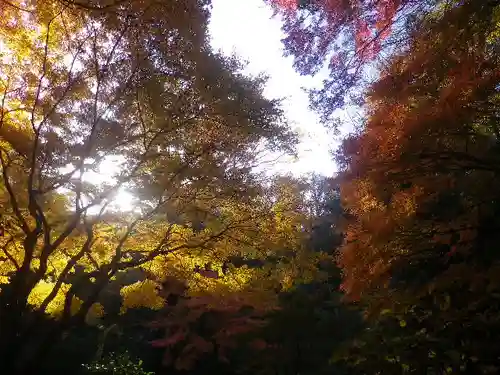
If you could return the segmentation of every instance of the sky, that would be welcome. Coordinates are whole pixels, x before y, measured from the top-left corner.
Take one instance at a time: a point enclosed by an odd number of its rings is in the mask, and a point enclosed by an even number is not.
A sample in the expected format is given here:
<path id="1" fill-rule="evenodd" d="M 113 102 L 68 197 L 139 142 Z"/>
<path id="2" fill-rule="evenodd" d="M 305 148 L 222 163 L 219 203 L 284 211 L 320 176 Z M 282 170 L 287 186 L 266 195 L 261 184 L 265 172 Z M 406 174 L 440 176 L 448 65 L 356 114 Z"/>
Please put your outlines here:
<path id="1" fill-rule="evenodd" d="M 279 172 L 290 172 L 296 176 L 311 172 L 319 173 L 325 175 L 332 175 L 336 169 L 329 151 L 334 145 L 334 137 L 319 123 L 318 116 L 308 108 L 308 95 L 301 87 L 311 88 L 320 84 L 321 77 L 303 77 L 294 71 L 291 57 L 284 58 L 281 40 L 283 35 L 280 28 L 280 21 L 272 16 L 272 10 L 264 4 L 262 0 L 212 0 L 213 6 L 210 27 L 212 48 L 228 55 L 235 54 L 249 63 L 245 72 L 251 75 L 256 75 L 262 72 L 266 73 L 270 78 L 264 92 L 268 98 L 284 98 L 284 110 L 293 128 L 298 130 L 301 135 L 297 161 L 283 159 L 275 169 Z"/>

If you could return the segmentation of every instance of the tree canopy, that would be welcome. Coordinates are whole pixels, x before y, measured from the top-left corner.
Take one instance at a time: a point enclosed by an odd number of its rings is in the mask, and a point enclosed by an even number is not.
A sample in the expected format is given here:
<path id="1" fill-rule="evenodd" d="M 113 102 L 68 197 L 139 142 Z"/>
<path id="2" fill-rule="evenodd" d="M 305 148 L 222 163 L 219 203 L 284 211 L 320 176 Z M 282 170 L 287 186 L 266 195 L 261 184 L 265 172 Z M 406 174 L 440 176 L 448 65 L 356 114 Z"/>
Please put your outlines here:
<path id="1" fill-rule="evenodd" d="M 345 228 L 345 241 L 339 254 L 339 263 L 343 270 L 343 288 L 348 298 L 362 302 L 374 325 L 363 340 L 351 353 L 353 362 L 362 358 L 361 371 L 375 366 L 385 373 L 401 371 L 420 373 L 489 373 L 497 371 L 496 360 L 497 353 L 490 342 L 498 328 L 496 313 L 498 304 L 497 255 L 495 249 L 498 238 L 497 208 L 498 154 L 498 4 L 467 1 L 444 11 L 438 11 L 422 25 L 426 31 L 414 36 L 408 52 L 395 55 L 382 71 L 379 79 L 371 86 L 368 97 L 368 114 L 365 129 L 345 140 L 337 159 L 344 169 L 340 176 L 343 201 L 350 217 Z"/>
<path id="2" fill-rule="evenodd" d="M 262 97 L 263 81 L 242 76 L 238 61 L 212 53 L 207 44 L 208 2 L 157 2 L 121 1 L 110 4 L 48 1 L 24 2 L 2 2 L 0 72 L 1 199 L 2 245 L 0 311 L 2 355 L 10 371 L 33 371 L 53 342 L 84 321 L 92 321 L 106 314 L 106 291 L 117 279 L 122 283 L 123 311 L 128 307 L 162 308 L 164 302 L 157 288 L 169 274 L 191 279 L 193 273 L 210 277 L 210 273 L 199 271 L 195 264 L 222 262 L 224 257 L 245 255 L 249 250 L 240 245 L 252 238 L 253 251 L 270 251 L 265 241 L 277 245 L 280 231 L 295 231 L 266 198 L 258 176 L 251 172 L 265 150 L 292 152 L 296 136 L 289 130 L 278 103 Z M 135 198 L 134 209 L 124 213 L 116 203 L 124 190 Z M 243 288 L 251 275 L 239 275 L 241 286 L 223 282 L 213 288 Z M 38 328 L 47 314 L 59 321 L 45 331 Z M 264 240 L 256 230 L 260 226 L 267 236 Z M 284 223 L 266 228 L 277 220 Z"/>
<path id="3" fill-rule="evenodd" d="M 283 20 L 285 53 L 292 54 L 299 73 L 314 74 L 327 64 L 329 75 L 321 88 L 311 93 L 312 103 L 329 123 L 336 110 L 354 99 L 364 110 L 363 124 L 347 135 L 333 155 L 340 171 L 334 176 L 271 175 L 258 171 L 271 153 L 293 153 L 299 139 L 289 126 L 280 102 L 264 97 L 265 78 L 246 76 L 238 59 L 213 53 L 209 45 L 210 1 L 68 0 L 0 0 L 0 370 L 8 374 L 21 375 L 65 373 L 130 375 L 147 374 L 295 375 L 342 374 L 490 374 L 500 372 L 498 347 L 500 286 L 498 256 L 500 200 L 499 60 L 500 4 L 496 1 L 377 1 L 269 0 Z"/>
<path id="4" fill-rule="evenodd" d="M 292 0 L 268 0 L 283 21 L 284 45 L 285 53 L 293 57 L 294 65 L 298 72 L 305 75 L 315 74 L 321 71 L 326 72 L 325 78 L 321 87 L 311 90 L 310 97 L 312 107 L 318 111 L 326 124 L 332 124 L 337 109 L 342 109 L 346 105 L 362 105 L 365 100 L 366 89 L 377 78 L 380 64 L 385 64 L 395 54 L 411 50 L 412 38 L 427 28 L 427 20 L 433 18 L 435 12 L 442 12 L 452 8 L 461 3 L 454 0 Z"/>

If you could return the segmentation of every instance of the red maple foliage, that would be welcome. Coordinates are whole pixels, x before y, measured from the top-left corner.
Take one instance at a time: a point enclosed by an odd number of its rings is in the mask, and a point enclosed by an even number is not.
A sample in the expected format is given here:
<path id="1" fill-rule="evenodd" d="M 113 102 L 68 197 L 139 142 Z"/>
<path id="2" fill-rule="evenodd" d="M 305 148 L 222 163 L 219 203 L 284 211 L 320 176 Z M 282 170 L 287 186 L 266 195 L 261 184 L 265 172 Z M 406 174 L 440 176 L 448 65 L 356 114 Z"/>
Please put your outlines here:
<path id="1" fill-rule="evenodd" d="M 498 69 L 499 55 L 491 37 L 497 26 L 489 4 L 470 0 L 427 22 L 428 32 L 415 35 L 409 52 L 395 57 L 383 70 L 380 79 L 370 87 L 366 123 L 363 130 L 347 139 L 339 151 L 337 160 L 343 171 L 340 176 L 344 206 L 352 215 L 346 228 L 344 245 L 339 255 L 339 262 L 343 270 L 343 289 L 351 299 L 356 300 L 374 291 L 378 292 L 403 277 L 400 273 L 425 261 L 428 269 L 431 262 L 436 270 L 444 264 L 458 262 L 460 258 L 489 251 L 478 233 L 482 231 L 498 232 L 491 229 L 497 198 L 499 151 L 498 109 L 500 73 Z"/>
<path id="2" fill-rule="evenodd" d="M 298 4 L 296 0 L 275 0 L 274 2 L 276 6 L 277 6 L 285 11 L 295 11 L 297 8 Z"/>
<path id="3" fill-rule="evenodd" d="M 267 311 L 266 306 L 247 306 L 244 301 L 237 294 L 221 297 L 206 293 L 202 295 L 196 296 L 182 295 L 175 304 L 166 308 L 166 316 L 153 323 L 154 327 L 165 329 L 165 336 L 150 343 L 155 347 L 161 347 L 165 349 L 164 358 L 165 365 L 171 365 L 180 370 L 188 370 L 206 354 L 216 355 L 221 362 L 228 362 L 228 352 L 240 345 L 239 337 L 255 330 L 265 324 L 264 317 Z M 248 343 L 249 349 L 262 350 L 268 346 L 264 340 L 253 340 Z"/>

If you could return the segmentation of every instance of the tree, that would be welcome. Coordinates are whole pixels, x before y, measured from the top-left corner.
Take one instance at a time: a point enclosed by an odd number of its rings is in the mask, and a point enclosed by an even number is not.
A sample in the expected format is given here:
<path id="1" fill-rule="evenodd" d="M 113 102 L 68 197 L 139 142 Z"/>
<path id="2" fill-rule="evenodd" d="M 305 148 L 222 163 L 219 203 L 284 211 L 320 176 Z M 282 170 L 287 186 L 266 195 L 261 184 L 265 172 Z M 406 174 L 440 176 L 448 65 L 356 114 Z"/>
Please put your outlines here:
<path id="1" fill-rule="evenodd" d="M 161 267 L 177 251 L 208 252 L 234 231 L 245 232 L 249 220 L 257 220 L 261 212 L 249 210 L 239 215 L 220 215 L 217 210 L 238 207 L 259 193 L 258 178 L 250 172 L 260 149 L 290 150 L 295 142 L 294 135 L 288 131 L 277 102 L 267 100 L 262 97 L 262 80 L 252 80 L 238 73 L 238 62 L 210 53 L 206 33 L 208 3 L 195 1 L 169 2 L 116 1 L 112 3 L 60 2 L 47 0 L 38 2 L 2 2 L 3 17 L 0 21 L 0 86 L 1 96 L 0 119 L 1 155 L 2 243 L 0 311 L 0 350 L 4 367 L 8 373 L 25 373 L 39 367 L 47 350 L 74 327 L 91 318 L 103 314 L 102 293 L 113 280 L 134 268 L 142 272 L 154 283 L 162 281 Z M 124 189 L 136 198 L 135 210 L 126 213 L 118 211 L 113 200 Z M 213 225 L 194 228 L 192 224 L 199 215 L 214 218 Z M 45 331 L 38 323 L 49 314 L 58 320 Z M 98 184 L 94 177 L 107 163 L 106 181 Z"/>
<path id="2" fill-rule="evenodd" d="M 370 327 L 348 351 L 345 359 L 361 373 L 375 369 L 383 373 L 441 373 L 446 372 L 489 373 L 498 371 L 495 362 L 499 354 L 492 341 L 498 329 L 498 254 L 493 250 L 498 242 L 498 124 L 498 5 L 494 3 L 465 1 L 453 7 L 434 11 L 422 25 L 422 32 L 413 36 L 408 52 L 395 55 L 370 90 L 366 128 L 345 141 L 337 159 L 344 169 L 340 177 L 343 203 L 350 216 L 339 260 L 344 275 L 343 288 L 351 300 L 359 301 L 365 307 Z"/>
<path id="3" fill-rule="evenodd" d="M 332 259 L 339 241 L 334 239 L 339 236 L 338 227 L 331 224 L 338 224 L 341 216 L 341 208 L 338 202 L 340 197 L 334 193 L 335 187 L 330 179 L 314 175 L 312 178 L 304 178 L 292 185 L 296 187 L 294 195 L 301 200 L 305 216 L 303 224 L 303 243 L 311 254 L 311 261 L 319 271 L 316 276 L 305 279 L 295 277 L 291 287 L 281 289 L 275 307 L 263 315 L 265 326 L 257 327 L 241 336 L 238 341 L 238 348 L 233 351 L 230 359 L 238 373 L 249 374 L 313 374 L 342 373 L 342 366 L 332 366 L 329 362 L 333 350 L 347 339 L 353 336 L 360 326 L 360 316 L 357 311 L 353 312 L 341 303 L 341 294 L 339 290 L 340 274 Z M 331 247 L 325 248 L 328 241 Z"/>
<path id="4" fill-rule="evenodd" d="M 408 50 L 412 36 L 421 32 L 423 24 L 430 14 L 437 9 L 448 9 L 459 3 L 453 0 L 377 0 L 373 1 L 359 0 L 353 1 L 341 0 L 337 1 L 327 0 L 267 0 L 282 18 L 284 37 L 283 42 L 286 54 L 293 56 L 295 68 L 303 75 L 317 74 L 323 68 L 328 74 L 321 87 L 310 91 L 311 105 L 320 112 L 325 123 L 331 123 L 337 110 L 347 104 L 363 104 L 366 87 L 372 82 L 379 63 L 383 63 L 392 56 Z"/>
<path id="5" fill-rule="evenodd" d="M 312 175 L 309 181 L 309 185 L 308 192 L 310 195 L 307 206 L 310 207 L 311 226 L 309 229 L 310 233 L 309 238 L 309 247 L 315 251 L 329 253 L 338 248 L 342 242 L 343 236 L 340 230 L 342 224 L 344 213 L 341 206 L 340 193 L 338 186 L 333 178 L 315 175 Z"/>
<path id="6" fill-rule="evenodd" d="M 279 293 L 289 290 L 299 283 L 310 282 L 320 276 L 317 268 L 318 256 L 307 249 L 306 234 L 302 227 L 306 223 L 305 208 L 301 206 L 300 182 L 286 177 L 273 179 L 262 195 L 245 207 L 240 207 L 235 211 L 240 214 L 245 210 L 254 210 L 260 206 L 272 215 L 263 216 L 253 223 L 247 223 L 254 232 L 242 231 L 234 232 L 218 245 L 223 249 L 215 248 L 210 258 L 202 258 L 197 254 L 191 254 L 191 260 L 199 265 L 197 273 L 183 274 L 173 271 L 166 272 L 176 277 L 173 285 L 163 287 L 163 293 L 171 297 L 177 295 L 167 303 L 164 314 L 154 325 L 165 328 L 164 337 L 154 341 L 153 346 L 166 348 L 164 362 L 179 370 L 193 370 L 201 360 L 205 369 L 210 358 L 216 358 L 219 362 L 227 363 L 235 359 L 235 352 L 250 350 L 259 340 L 260 328 L 266 325 L 269 314 L 279 307 Z M 179 280 L 184 280 L 184 292 L 179 293 Z M 189 257 L 189 253 L 180 258 L 185 262 Z M 237 366 L 241 359 L 237 360 L 233 365 Z"/>

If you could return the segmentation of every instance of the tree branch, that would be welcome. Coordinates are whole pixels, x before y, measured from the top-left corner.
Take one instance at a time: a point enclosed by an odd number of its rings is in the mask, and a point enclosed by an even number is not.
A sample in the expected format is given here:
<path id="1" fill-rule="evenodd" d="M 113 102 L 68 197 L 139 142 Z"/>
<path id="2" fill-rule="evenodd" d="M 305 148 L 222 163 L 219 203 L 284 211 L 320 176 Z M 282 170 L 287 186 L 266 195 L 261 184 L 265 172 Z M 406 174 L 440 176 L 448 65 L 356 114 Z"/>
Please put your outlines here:
<path id="1" fill-rule="evenodd" d="M 13 211 L 17 218 L 23 231 L 27 236 L 31 231 L 28 224 L 22 214 L 15 194 L 11 184 L 9 180 L 8 169 L 10 165 L 10 162 L 7 164 L 4 159 L 4 154 L 7 159 L 8 155 L 4 149 L 0 147 L 0 160 L 2 167 L 2 171 L 3 181 L 7 190 Z"/>
<path id="2" fill-rule="evenodd" d="M 20 7 L 14 4 L 13 3 L 6 0 L 0 0 L 2 2 L 13 8 L 18 10 L 24 12 L 32 14 L 33 12 L 34 11 L 24 8 Z"/>
<path id="3" fill-rule="evenodd" d="M 14 241 L 14 237 L 13 239 L 12 235 L 2 247 L 2 250 L 7 257 L 9 259 L 16 269 L 17 270 L 21 269 L 19 265 L 13 256 L 11 255 L 7 249 L 7 246 Z"/>

